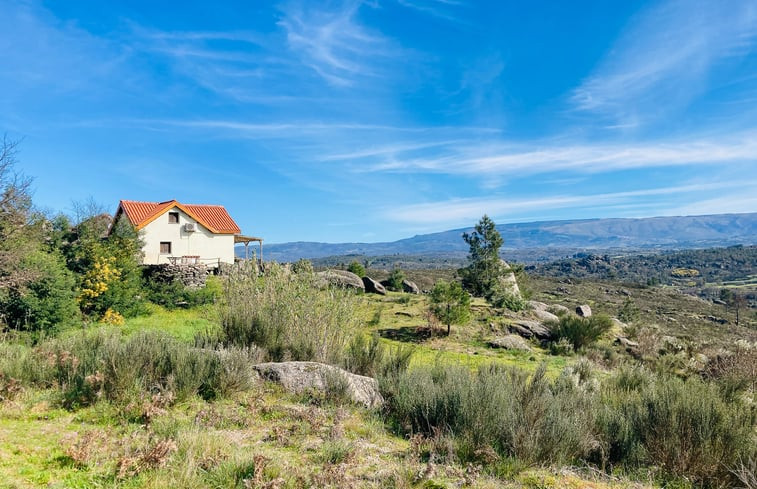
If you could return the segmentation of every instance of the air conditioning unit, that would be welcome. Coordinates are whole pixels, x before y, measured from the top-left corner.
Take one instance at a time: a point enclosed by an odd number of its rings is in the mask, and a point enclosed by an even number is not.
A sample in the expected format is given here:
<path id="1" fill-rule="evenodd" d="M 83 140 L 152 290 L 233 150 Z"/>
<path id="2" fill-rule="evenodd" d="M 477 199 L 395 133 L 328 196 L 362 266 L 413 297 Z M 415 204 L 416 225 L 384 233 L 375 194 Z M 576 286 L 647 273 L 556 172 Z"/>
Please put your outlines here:
<path id="1" fill-rule="evenodd" d="M 186 223 L 185 222 L 184 227 L 185 232 L 194 232 L 196 231 L 196 227 L 195 223 Z"/>

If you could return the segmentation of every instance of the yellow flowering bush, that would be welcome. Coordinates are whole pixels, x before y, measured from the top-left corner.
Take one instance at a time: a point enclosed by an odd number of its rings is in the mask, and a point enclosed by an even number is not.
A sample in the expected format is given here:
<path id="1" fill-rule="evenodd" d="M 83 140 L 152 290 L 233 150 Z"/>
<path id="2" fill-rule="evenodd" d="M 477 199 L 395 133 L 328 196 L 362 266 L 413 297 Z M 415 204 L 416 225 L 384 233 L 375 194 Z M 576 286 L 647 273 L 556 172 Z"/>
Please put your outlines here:
<path id="1" fill-rule="evenodd" d="M 99 322 L 105 324 L 120 326 L 125 324 L 125 320 L 123 316 L 119 313 L 110 308 L 108 308 Z"/>
<path id="2" fill-rule="evenodd" d="M 103 294 L 108 290 L 109 284 L 121 278 L 121 271 L 115 265 L 115 257 L 98 257 L 91 268 L 85 274 L 82 281 L 81 292 L 77 298 L 84 312 L 91 310 L 94 304 L 94 300 Z"/>

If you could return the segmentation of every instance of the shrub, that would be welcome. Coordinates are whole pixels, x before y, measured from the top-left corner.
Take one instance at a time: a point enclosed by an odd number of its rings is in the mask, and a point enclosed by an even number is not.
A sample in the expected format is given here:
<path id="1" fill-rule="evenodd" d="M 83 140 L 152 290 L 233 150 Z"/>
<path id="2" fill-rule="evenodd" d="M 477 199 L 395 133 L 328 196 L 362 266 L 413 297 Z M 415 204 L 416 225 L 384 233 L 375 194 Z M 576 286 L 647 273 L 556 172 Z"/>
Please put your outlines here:
<path id="1" fill-rule="evenodd" d="M 63 405 L 69 409 L 91 404 L 103 398 L 124 406 L 142 398 L 160 393 L 166 399 L 181 400 L 197 394 L 208 400 L 232 392 L 249 388 L 253 381 L 252 373 L 241 365 L 251 365 L 256 359 L 254 350 L 231 349 L 220 352 L 193 348 L 164 333 L 152 331 L 139 333 L 125 338 L 112 329 L 78 333 L 66 338 L 47 341 L 32 351 L 25 347 L 5 345 L 2 353 L 8 353 L 8 358 L 0 363 L 0 373 L 20 380 L 25 383 L 43 387 L 57 386 L 61 392 Z"/>
<path id="2" fill-rule="evenodd" d="M 515 312 L 524 310 L 527 306 L 527 301 L 521 297 L 516 295 L 502 287 L 502 284 L 496 284 L 486 299 L 495 307 L 503 307 Z"/>
<path id="3" fill-rule="evenodd" d="M 388 289 L 394 291 L 400 292 L 404 291 L 403 284 L 404 279 L 405 281 L 405 274 L 400 268 L 396 267 L 391 271 L 389 278 L 387 279 L 388 283 Z"/>
<path id="4" fill-rule="evenodd" d="M 604 315 L 594 315 L 588 318 L 584 318 L 573 315 L 564 315 L 555 323 L 549 325 L 553 339 L 558 341 L 564 339 L 571 343 L 575 352 L 594 343 L 605 333 L 610 330 L 612 326 L 612 322 L 610 318 Z"/>
<path id="5" fill-rule="evenodd" d="M 349 271 L 353 273 L 362 278 L 366 275 L 366 270 L 364 266 L 356 260 L 353 260 L 349 265 L 347 269 Z"/>
<path id="6" fill-rule="evenodd" d="M 671 376 L 653 375 L 640 370 L 624 371 L 606 384 L 602 397 L 603 409 L 598 417 L 599 431 L 602 435 L 604 462 L 621 463 L 629 467 L 659 466 L 668 474 L 690 480 L 696 484 L 707 486 L 733 485 L 737 481 L 730 469 L 738 466 L 739 461 L 746 460 L 755 453 L 755 411 L 738 400 L 730 401 L 721 397 L 718 387 L 693 377 L 685 381 Z"/>
<path id="7" fill-rule="evenodd" d="M 226 278 L 224 299 L 219 305 L 219 313 L 222 330 L 222 343 L 243 346 L 256 345 L 266 351 L 268 359 L 273 361 L 290 360 L 309 360 L 335 364 L 341 364 L 350 331 L 356 330 L 355 299 L 351 292 L 336 288 L 319 289 L 314 274 L 292 274 L 276 264 L 270 266 L 265 276 L 260 278 L 240 275 L 233 275 Z"/>
<path id="8" fill-rule="evenodd" d="M 153 303 L 160 305 L 170 310 L 180 307 L 191 307 L 215 303 L 220 297 L 223 291 L 218 277 L 208 277 L 205 287 L 189 287 L 185 286 L 179 281 L 165 282 L 157 280 L 145 280 L 145 287 L 148 300 Z"/>
<path id="9" fill-rule="evenodd" d="M 468 447 L 464 452 L 471 453 L 492 448 L 503 455 L 514 456 L 529 463 L 570 461 L 588 454 L 592 440 L 592 397 L 571 383 L 551 383 L 545 376 L 546 370 L 542 365 L 531 377 L 522 370 L 492 366 L 483 368 L 474 374 L 464 367 L 438 366 L 411 370 L 397 377 L 394 381 L 383 383 L 392 416 L 402 426 L 406 426 L 410 431 L 430 436 L 441 431 L 454 434 L 458 442 Z"/>
<path id="10" fill-rule="evenodd" d="M 0 319 L 15 330 L 40 331 L 50 331 L 72 323 L 78 316 L 78 310 L 75 298 L 75 280 L 72 273 L 66 269 L 61 257 L 57 254 L 40 251 L 34 251 L 23 257 L 19 265 L 22 270 L 34 278 L 23 283 L 0 289 Z"/>

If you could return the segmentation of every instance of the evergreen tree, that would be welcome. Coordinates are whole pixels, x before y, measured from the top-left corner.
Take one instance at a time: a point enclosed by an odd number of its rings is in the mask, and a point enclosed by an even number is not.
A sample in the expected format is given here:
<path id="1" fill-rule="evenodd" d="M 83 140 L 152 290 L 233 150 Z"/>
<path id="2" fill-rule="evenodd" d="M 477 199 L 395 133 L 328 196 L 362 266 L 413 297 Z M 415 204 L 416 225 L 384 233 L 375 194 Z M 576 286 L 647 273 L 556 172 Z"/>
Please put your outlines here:
<path id="1" fill-rule="evenodd" d="M 497 230 L 495 223 L 485 214 L 476 225 L 473 233 L 463 233 L 463 239 L 469 246 L 469 265 L 458 272 L 462 279 L 462 286 L 476 296 L 488 297 L 497 287 L 498 278 L 503 274 L 504 268 L 499 256 L 499 249 L 505 242 Z"/>
<path id="2" fill-rule="evenodd" d="M 466 322 L 470 319 L 471 312 L 470 303 L 470 296 L 461 286 L 459 282 L 448 282 L 441 280 L 435 284 L 430 296 L 430 310 L 433 315 L 447 326 L 447 335 L 450 335 L 451 324 L 462 324 Z"/>

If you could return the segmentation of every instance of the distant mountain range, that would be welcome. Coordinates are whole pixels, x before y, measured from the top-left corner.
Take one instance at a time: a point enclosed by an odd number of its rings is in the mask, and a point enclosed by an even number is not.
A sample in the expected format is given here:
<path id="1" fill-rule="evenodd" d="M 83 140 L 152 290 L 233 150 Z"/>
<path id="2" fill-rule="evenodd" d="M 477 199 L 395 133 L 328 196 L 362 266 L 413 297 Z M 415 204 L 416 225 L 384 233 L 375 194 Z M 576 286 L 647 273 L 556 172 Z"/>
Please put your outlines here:
<path id="1" fill-rule="evenodd" d="M 531 250 L 531 255 L 536 260 L 532 249 L 544 249 L 545 255 L 553 255 L 555 250 L 609 250 L 614 249 L 643 250 L 653 249 L 666 250 L 704 248 L 742 244 L 746 245 L 757 244 L 757 213 L 694 216 L 641 218 L 635 219 L 619 218 L 555 221 L 503 224 L 496 226 L 506 241 L 503 250 Z M 391 242 L 367 243 L 339 243 L 295 242 L 264 245 L 264 259 L 288 262 L 303 258 L 314 259 L 334 256 L 355 255 L 369 256 L 412 255 L 464 257 L 469 249 L 461 237 L 464 231 L 470 232 L 472 227 L 416 236 Z"/>

